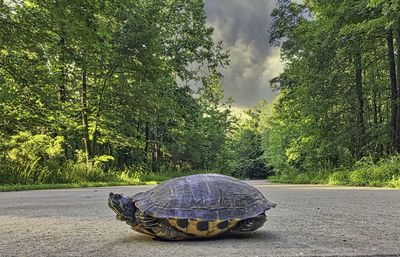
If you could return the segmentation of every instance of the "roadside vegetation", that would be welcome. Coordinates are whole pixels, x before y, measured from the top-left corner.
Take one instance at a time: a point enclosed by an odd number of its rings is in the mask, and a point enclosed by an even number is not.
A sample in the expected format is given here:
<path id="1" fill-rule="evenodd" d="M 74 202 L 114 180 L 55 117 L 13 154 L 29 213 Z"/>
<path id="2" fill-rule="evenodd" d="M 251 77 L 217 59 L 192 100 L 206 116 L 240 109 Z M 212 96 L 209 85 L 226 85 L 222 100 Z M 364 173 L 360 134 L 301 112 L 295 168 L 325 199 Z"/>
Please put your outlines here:
<path id="1" fill-rule="evenodd" d="M 339 169 L 334 171 L 330 170 L 325 171 L 321 170 L 315 173 L 307 173 L 287 174 L 279 176 L 273 176 L 269 178 L 271 182 L 283 183 L 306 184 L 325 184 L 336 185 L 359 186 L 384 187 L 400 188 L 400 163 L 399 156 L 395 156 L 389 159 L 383 159 L 376 163 L 360 162 L 352 169 Z"/>
<path id="2" fill-rule="evenodd" d="M 207 25 L 203 2 L 195 0 L 132 0 L 117 3 L 104 0 L 92 2 L 32 1 L 3 1 L 0 6 L 0 190 L 7 190 L 156 183 L 173 177 L 208 172 L 216 172 L 242 178 L 255 178 L 287 183 L 324 183 L 342 185 L 400 187 L 400 61 L 400 7 L 396 1 L 371 0 L 343 1 L 324 1 L 308 0 L 301 4 L 286 0 L 279 0 L 277 7 L 271 14 L 273 22 L 269 32 L 269 44 L 281 48 L 281 57 L 285 64 L 284 71 L 270 83 L 279 93 L 274 102 L 260 101 L 257 106 L 239 114 L 231 111 L 232 102 L 224 99 L 221 70 L 229 64 L 229 53 L 224 50 L 222 42 L 213 42 L 213 29 Z"/>
<path id="3" fill-rule="evenodd" d="M 114 2 L 104 0 L 92 2 L 44 1 L 2 1 L 0 7 L 0 185 L 8 185 L 2 188 L 25 188 L 27 184 L 42 188 L 54 184 L 82 185 L 113 184 L 134 184 L 163 180 L 180 175 L 215 171 L 239 177 L 267 177 L 263 161 L 252 162 L 252 158 L 258 158 L 260 153 L 246 155 L 240 158 L 232 146 L 241 144 L 248 137 L 252 140 L 260 140 L 245 132 L 237 134 L 238 120 L 231 113 L 229 101 L 223 101 L 220 70 L 229 63 L 229 55 L 223 48 L 222 43 L 212 41 L 213 29 L 206 24 L 203 2 L 182 0 L 162 1 L 149 0 Z M 257 172 L 251 174 L 252 167 L 257 167 Z M 246 152 L 246 148 L 241 147 L 241 152 Z M 239 161 L 246 163 L 239 167 Z"/>
<path id="4" fill-rule="evenodd" d="M 399 187 L 400 169 L 400 94 L 400 27 L 400 6 L 398 1 L 370 0 L 344 1 L 303 1 L 302 5 L 286 0 L 280 0 L 277 7 L 271 14 L 273 21 L 270 31 L 269 44 L 281 47 L 281 57 L 286 63 L 283 73 L 271 81 L 273 87 L 280 92 L 261 128 L 263 132 L 263 142 L 266 162 L 275 168 L 275 181 L 301 183 L 324 183 L 369 186 L 384 186 Z"/>
<path id="5" fill-rule="evenodd" d="M 145 172 L 147 173 L 139 172 L 119 171 L 115 172 L 107 171 L 105 175 L 101 169 L 97 169 L 97 171 L 88 171 L 91 173 L 101 173 L 95 178 L 93 178 L 93 174 L 89 176 L 82 174 L 71 180 L 66 178 L 55 181 L 38 181 L 33 178 L 29 181 L 21 181 L 18 183 L 13 183 L 0 185 L 0 191 L 13 191 L 28 190 L 51 189 L 71 188 L 92 187 L 118 186 L 139 185 L 149 185 L 156 184 L 169 179 L 182 176 L 198 174 L 199 173 L 208 173 L 206 172 L 195 171 L 187 172 Z M 68 170 L 68 177 L 71 177 L 69 170 Z"/>

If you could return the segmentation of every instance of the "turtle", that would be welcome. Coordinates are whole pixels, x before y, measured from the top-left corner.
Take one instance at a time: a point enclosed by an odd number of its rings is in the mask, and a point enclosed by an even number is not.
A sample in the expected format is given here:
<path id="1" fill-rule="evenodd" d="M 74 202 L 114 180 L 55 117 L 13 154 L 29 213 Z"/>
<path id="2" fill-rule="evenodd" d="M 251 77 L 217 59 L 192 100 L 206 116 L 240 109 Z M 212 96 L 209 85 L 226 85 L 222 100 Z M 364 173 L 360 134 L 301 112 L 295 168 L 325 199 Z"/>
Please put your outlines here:
<path id="1" fill-rule="evenodd" d="M 268 200 L 254 187 L 237 179 L 228 176 L 217 174 L 199 174 L 176 178 L 166 181 L 147 191 L 138 193 L 130 197 L 123 194 L 109 193 L 108 205 L 116 214 L 116 218 L 127 223 L 135 231 L 155 237 L 168 240 L 181 240 L 213 237 L 228 232 L 251 232 L 263 226 L 266 221 L 265 212 L 278 204 Z"/>

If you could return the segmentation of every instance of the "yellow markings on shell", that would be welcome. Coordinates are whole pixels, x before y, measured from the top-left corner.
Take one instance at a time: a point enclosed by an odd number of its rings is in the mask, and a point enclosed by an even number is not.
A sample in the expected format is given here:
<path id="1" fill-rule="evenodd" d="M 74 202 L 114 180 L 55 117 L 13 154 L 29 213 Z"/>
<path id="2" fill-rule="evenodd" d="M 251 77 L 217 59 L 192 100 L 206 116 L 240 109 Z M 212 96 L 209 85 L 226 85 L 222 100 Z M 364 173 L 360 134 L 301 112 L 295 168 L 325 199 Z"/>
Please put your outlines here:
<path id="1" fill-rule="evenodd" d="M 178 230 L 184 232 L 184 233 L 194 235 L 198 237 L 212 237 L 220 234 L 226 232 L 235 226 L 240 220 L 241 219 L 234 219 L 226 221 L 228 222 L 228 223 L 226 227 L 221 229 L 217 225 L 223 222 L 227 222 L 224 220 L 206 221 L 199 219 L 189 219 L 187 223 L 188 223 L 186 228 L 183 228 L 177 224 L 179 219 L 172 218 L 168 219 L 168 220 L 169 224 Z M 200 222 L 204 222 L 203 223 L 207 222 L 207 227 L 209 227 L 205 230 L 199 230 L 198 226 Z"/>

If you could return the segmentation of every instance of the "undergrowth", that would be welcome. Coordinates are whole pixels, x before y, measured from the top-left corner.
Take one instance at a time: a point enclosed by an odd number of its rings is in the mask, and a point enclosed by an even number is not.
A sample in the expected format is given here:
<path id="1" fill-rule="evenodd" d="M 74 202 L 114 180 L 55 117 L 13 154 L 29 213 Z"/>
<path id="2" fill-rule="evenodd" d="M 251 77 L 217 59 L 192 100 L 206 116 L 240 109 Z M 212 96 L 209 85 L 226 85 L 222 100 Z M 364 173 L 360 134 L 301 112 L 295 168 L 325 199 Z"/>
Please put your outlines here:
<path id="1" fill-rule="evenodd" d="M 153 184 L 176 177 L 194 174 L 205 173 L 201 171 L 191 171 L 161 170 L 158 172 L 150 172 L 142 170 L 137 170 L 126 168 L 123 170 L 108 170 L 96 165 L 89 166 L 83 163 L 66 162 L 62 165 L 56 166 L 47 165 L 42 167 L 33 161 L 24 167 L 5 163 L 0 164 L 0 191 L 28 190 L 32 189 L 69 188 L 83 187 L 104 186 L 131 185 L 148 184 Z"/>
<path id="2" fill-rule="evenodd" d="M 269 178 L 271 182 L 282 183 L 307 184 L 328 184 L 335 185 L 358 186 L 387 187 L 400 188 L 400 156 L 397 155 L 390 158 L 384 159 L 375 163 L 369 160 L 363 160 L 359 162 L 351 169 L 340 169 L 333 171 L 329 171 L 321 170 L 317 172 L 300 173 L 292 172 L 279 175 L 279 174 Z"/>

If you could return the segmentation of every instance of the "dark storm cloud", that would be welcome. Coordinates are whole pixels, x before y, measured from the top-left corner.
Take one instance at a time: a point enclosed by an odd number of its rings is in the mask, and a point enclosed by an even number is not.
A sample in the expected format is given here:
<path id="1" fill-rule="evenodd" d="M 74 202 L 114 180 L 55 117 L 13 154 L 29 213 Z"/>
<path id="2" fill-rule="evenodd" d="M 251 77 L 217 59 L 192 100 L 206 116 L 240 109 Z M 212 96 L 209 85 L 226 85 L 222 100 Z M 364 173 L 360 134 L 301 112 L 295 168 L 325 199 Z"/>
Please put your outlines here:
<path id="1" fill-rule="evenodd" d="M 279 49 L 268 47 L 267 37 L 267 33 L 271 20 L 269 16 L 276 3 L 274 0 L 205 0 L 205 4 L 207 16 L 207 20 L 210 26 L 214 27 L 215 40 L 224 40 L 224 46 L 230 51 L 231 59 L 231 65 L 223 71 L 224 77 L 223 84 L 226 97 L 232 97 L 235 102 L 234 105 L 242 107 L 250 107 L 255 105 L 261 99 L 266 99 L 270 101 L 275 97 L 276 93 L 271 90 L 269 86 L 269 80 L 279 74 L 282 70 L 282 64 L 279 58 Z"/>

